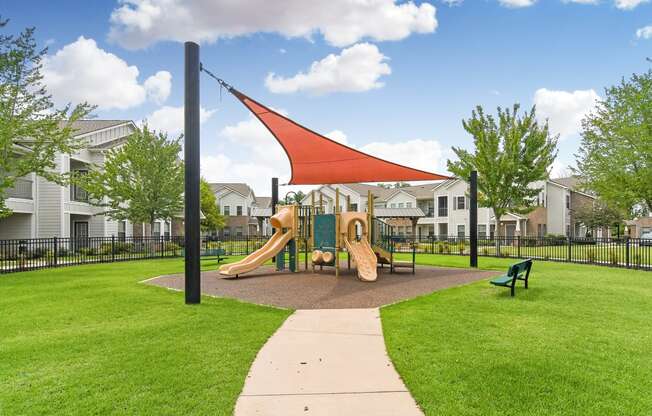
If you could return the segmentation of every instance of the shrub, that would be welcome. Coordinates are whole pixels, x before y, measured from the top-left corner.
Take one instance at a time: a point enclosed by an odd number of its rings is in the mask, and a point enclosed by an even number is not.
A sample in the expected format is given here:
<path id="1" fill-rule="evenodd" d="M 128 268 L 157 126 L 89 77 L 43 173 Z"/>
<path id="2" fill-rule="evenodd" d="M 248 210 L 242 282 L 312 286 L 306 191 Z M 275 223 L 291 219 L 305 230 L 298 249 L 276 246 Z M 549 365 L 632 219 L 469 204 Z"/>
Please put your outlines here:
<path id="1" fill-rule="evenodd" d="M 458 249 L 460 254 L 464 254 L 465 250 L 465 244 L 464 242 L 460 242 L 458 246 Z"/>
<path id="2" fill-rule="evenodd" d="M 589 262 L 595 262 L 596 258 L 596 253 L 595 249 L 591 249 L 587 251 L 586 257 Z"/>
<path id="3" fill-rule="evenodd" d="M 91 247 L 83 247 L 78 250 L 78 251 L 81 255 L 88 256 L 93 256 L 97 255 L 97 251 L 95 248 Z"/>
<path id="4" fill-rule="evenodd" d="M 166 242 L 164 245 L 164 250 L 167 251 L 177 251 L 181 249 L 181 246 L 173 242 Z M 208 247 L 211 248 L 220 248 L 218 247 Z"/>
<path id="5" fill-rule="evenodd" d="M 618 252 L 614 251 L 611 251 L 609 257 L 610 263 L 613 265 L 617 265 L 619 262 L 619 257 Z"/>

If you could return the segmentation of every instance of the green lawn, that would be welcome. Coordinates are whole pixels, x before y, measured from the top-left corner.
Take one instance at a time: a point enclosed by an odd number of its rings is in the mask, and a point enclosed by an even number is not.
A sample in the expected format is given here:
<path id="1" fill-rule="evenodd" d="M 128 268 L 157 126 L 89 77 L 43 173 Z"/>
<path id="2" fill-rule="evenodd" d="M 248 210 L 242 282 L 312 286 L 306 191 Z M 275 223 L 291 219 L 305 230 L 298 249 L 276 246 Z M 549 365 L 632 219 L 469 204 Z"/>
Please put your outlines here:
<path id="1" fill-rule="evenodd" d="M 200 306 L 184 306 L 183 294 L 138 283 L 145 278 L 184 270 L 181 259 L 169 259 L 80 266 L 4 275 L 0 279 L 0 415 L 84 414 L 156 415 L 171 414 L 230 415 L 249 367 L 259 349 L 291 312 L 223 299 L 203 298 Z"/>
<path id="2" fill-rule="evenodd" d="M 510 298 L 508 289 L 492 287 L 485 281 L 451 289 L 383 308 L 381 313 L 388 351 L 411 392 L 428 415 L 495 415 L 499 414 L 574 415 L 652 415 L 652 273 L 602 267 L 535 261 L 529 290 L 517 289 L 516 298 Z M 464 267 L 468 266 L 468 257 L 419 255 L 416 262 L 443 266 Z M 494 258 L 480 258 L 480 267 L 504 271 L 512 261 Z"/>

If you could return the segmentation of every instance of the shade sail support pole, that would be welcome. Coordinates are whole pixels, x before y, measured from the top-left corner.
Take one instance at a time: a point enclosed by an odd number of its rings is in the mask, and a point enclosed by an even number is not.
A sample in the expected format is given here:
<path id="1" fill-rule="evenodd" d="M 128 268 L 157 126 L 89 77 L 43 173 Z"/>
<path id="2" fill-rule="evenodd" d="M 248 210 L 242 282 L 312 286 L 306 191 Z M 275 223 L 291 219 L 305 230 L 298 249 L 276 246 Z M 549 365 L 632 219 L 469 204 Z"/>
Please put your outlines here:
<path id="1" fill-rule="evenodd" d="M 199 88 L 200 60 L 199 45 L 193 42 L 186 42 L 184 46 L 185 62 L 185 74 L 184 93 L 185 97 L 184 114 L 184 153 L 185 175 L 185 190 L 184 195 L 185 211 L 185 304 L 199 304 L 201 296 L 200 291 L 201 284 L 200 263 L 200 101 Z"/>

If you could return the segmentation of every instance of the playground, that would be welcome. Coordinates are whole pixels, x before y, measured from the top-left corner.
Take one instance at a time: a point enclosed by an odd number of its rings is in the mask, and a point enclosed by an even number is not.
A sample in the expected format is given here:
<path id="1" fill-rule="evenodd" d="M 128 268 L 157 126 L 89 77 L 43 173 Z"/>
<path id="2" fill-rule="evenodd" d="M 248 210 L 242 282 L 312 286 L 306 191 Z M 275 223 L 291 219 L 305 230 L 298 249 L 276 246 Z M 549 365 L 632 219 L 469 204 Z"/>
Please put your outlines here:
<path id="1" fill-rule="evenodd" d="M 379 270 L 378 279 L 373 285 L 358 280 L 356 269 L 348 269 L 345 261 L 341 261 L 339 277 L 332 273 L 315 274 L 309 270 L 296 273 L 288 272 L 277 272 L 275 267 L 271 265 L 264 266 L 238 280 L 223 279 L 217 271 L 203 271 L 202 276 L 202 293 L 212 296 L 237 299 L 252 303 L 292 309 L 328 309 L 351 308 L 371 308 L 380 307 L 448 288 L 486 279 L 495 276 L 496 272 L 422 266 L 416 266 L 414 275 L 410 271 L 391 274 L 388 267 Z M 184 282 L 182 273 L 157 277 L 147 281 L 150 284 L 182 291 Z"/>

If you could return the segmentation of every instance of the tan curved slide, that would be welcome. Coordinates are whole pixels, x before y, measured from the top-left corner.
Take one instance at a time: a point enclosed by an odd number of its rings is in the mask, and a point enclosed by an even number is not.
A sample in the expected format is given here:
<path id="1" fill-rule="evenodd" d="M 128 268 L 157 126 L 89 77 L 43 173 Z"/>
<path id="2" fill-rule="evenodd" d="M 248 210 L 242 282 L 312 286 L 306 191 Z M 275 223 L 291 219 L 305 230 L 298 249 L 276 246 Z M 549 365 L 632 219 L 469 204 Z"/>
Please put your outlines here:
<path id="1" fill-rule="evenodd" d="M 347 250 L 355 261 L 359 280 L 371 282 L 377 280 L 377 260 L 376 255 L 365 238 L 361 239 L 360 241 L 351 241 L 347 238 L 344 239 Z"/>
<path id="2" fill-rule="evenodd" d="M 270 222 L 276 231 L 268 241 L 262 247 L 238 262 L 222 265 L 219 270 L 220 275 L 225 278 L 234 277 L 254 270 L 259 267 L 279 253 L 293 237 L 292 227 L 294 219 L 294 216 L 292 207 L 286 207 L 270 218 Z M 290 229 L 282 233 L 283 228 Z"/>

